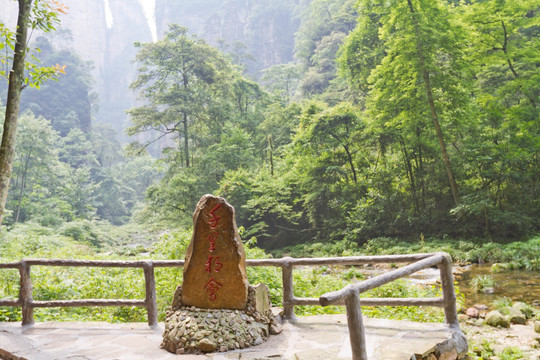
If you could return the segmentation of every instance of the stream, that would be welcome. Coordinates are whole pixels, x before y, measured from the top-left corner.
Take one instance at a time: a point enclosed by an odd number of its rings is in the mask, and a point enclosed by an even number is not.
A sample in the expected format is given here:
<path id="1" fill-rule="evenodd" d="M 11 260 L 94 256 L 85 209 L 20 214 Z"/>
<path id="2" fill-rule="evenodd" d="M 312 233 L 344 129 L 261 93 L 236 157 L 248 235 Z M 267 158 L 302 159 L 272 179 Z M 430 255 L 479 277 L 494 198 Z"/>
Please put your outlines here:
<path id="1" fill-rule="evenodd" d="M 540 300 L 540 271 L 514 270 L 503 270 L 497 273 L 491 273 L 491 264 L 480 265 L 474 264 L 455 268 L 454 280 L 457 281 L 460 293 L 464 296 L 464 306 L 469 307 L 475 304 L 484 304 L 490 307 L 497 298 L 507 297 L 515 301 L 522 301 L 531 304 L 535 300 Z M 422 285 L 433 284 L 439 281 L 440 274 L 438 268 L 428 268 L 417 272 L 407 278 L 412 283 Z M 492 277 L 495 283 L 494 289 L 493 293 L 486 293 L 476 292 L 470 285 L 472 279 L 477 276 L 488 275 Z M 365 269 L 361 270 L 368 278 L 385 272 L 379 268 Z"/>
<path id="2" fill-rule="evenodd" d="M 510 298 L 514 301 L 522 301 L 530 304 L 535 300 L 540 300 L 540 272 L 536 271 L 518 270 L 503 270 L 497 273 L 492 273 L 490 264 L 484 265 L 469 265 L 462 274 L 456 277 L 460 291 L 465 297 L 465 306 L 468 307 L 477 304 L 484 304 L 489 306 L 494 300 L 502 297 L 506 297 Z M 488 275 L 492 277 L 495 283 L 493 293 L 480 293 L 471 288 L 470 283 L 473 278 L 480 275 Z"/>

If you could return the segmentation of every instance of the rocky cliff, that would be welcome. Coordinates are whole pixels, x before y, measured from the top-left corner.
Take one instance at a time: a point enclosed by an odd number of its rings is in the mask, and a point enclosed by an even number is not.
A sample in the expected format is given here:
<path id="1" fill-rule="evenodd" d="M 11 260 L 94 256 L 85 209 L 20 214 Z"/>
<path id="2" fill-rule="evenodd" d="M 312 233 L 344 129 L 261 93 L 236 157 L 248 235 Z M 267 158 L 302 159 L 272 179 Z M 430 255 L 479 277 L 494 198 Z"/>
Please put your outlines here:
<path id="1" fill-rule="evenodd" d="M 116 129 L 123 129 L 127 124 L 125 110 L 133 106 L 135 97 L 128 87 L 136 75 L 135 65 L 131 62 L 135 56 L 135 50 L 132 44 L 136 41 L 147 42 L 152 41 L 151 31 L 140 1 L 148 0 L 60 0 L 69 8 L 68 15 L 62 15 L 62 29 L 67 30 L 50 36 L 57 47 L 69 47 L 75 49 L 82 59 L 92 61 L 94 65 L 93 74 L 95 81 L 94 87 L 99 95 L 99 109 L 95 116 L 97 120 L 113 125 Z M 250 0 L 188 0 L 184 1 L 172 0 L 155 0 L 155 18 L 158 38 L 162 36 L 170 23 L 177 23 L 184 26 L 210 43 L 232 53 L 237 59 L 253 57 L 256 61 L 245 61 L 248 71 L 255 75 L 260 70 L 275 64 L 291 61 L 293 56 L 294 34 L 298 25 L 293 15 L 297 0 L 287 1 L 277 0 L 261 2 Z M 0 21 L 12 28 L 16 25 L 17 1 L 1 0 Z M 109 9 L 111 17 L 106 16 Z M 238 46 L 240 42 L 246 47 Z"/>

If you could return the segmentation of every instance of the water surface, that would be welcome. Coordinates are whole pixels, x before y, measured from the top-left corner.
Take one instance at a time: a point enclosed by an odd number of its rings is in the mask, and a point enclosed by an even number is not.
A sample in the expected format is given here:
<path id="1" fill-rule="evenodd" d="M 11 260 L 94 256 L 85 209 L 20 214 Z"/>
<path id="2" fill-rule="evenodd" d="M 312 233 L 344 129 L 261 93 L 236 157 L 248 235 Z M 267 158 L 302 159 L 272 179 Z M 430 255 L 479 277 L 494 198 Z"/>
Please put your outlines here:
<path id="1" fill-rule="evenodd" d="M 540 272 L 536 271 L 516 270 L 503 270 L 497 273 L 491 273 L 491 265 L 471 265 L 461 276 L 456 277 L 460 291 L 465 297 L 465 306 L 471 306 L 475 304 L 485 304 L 489 306 L 494 300 L 503 297 L 507 297 L 515 301 L 523 301 L 530 304 L 535 300 L 540 300 Z M 487 275 L 492 277 L 495 281 L 494 292 L 491 294 L 479 293 L 470 287 L 470 283 L 474 276 Z"/>

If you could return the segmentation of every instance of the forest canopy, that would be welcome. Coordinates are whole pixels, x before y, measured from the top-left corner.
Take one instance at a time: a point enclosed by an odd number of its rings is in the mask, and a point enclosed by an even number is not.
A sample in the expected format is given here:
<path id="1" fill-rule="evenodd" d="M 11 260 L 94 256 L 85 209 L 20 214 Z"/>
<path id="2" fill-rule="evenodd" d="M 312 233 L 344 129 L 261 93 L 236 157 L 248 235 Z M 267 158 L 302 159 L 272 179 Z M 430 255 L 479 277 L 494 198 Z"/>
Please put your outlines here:
<path id="1" fill-rule="evenodd" d="M 255 238 L 262 247 L 274 248 L 310 241 L 328 242 L 344 240 L 362 243 L 375 237 L 421 238 L 425 236 L 448 237 L 520 238 L 538 232 L 540 215 L 540 120 L 539 116 L 540 50 L 539 0 L 492 0 L 461 2 L 437 0 L 316 0 L 295 4 L 275 2 L 272 13 L 288 12 L 287 27 L 295 22 L 295 60 L 248 74 L 245 69 L 257 67 L 257 47 L 216 48 L 181 25 L 171 25 L 159 41 L 135 43 L 137 75 L 128 90 L 138 96 L 138 103 L 127 112 L 131 123 L 126 131 L 132 141 L 124 152 L 112 127 L 91 122 L 96 98 L 89 75 L 91 66 L 66 49 L 58 49 L 45 38 L 40 38 L 41 62 L 67 64 L 67 76 L 23 94 L 21 126 L 17 141 L 16 160 L 8 204 L 8 223 L 34 221 L 53 226 L 79 219 L 103 219 L 119 225 L 131 221 L 166 227 L 189 226 L 196 201 L 207 192 L 225 197 L 236 209 L 237 223 L 245 228 L 244 239 Z"/>

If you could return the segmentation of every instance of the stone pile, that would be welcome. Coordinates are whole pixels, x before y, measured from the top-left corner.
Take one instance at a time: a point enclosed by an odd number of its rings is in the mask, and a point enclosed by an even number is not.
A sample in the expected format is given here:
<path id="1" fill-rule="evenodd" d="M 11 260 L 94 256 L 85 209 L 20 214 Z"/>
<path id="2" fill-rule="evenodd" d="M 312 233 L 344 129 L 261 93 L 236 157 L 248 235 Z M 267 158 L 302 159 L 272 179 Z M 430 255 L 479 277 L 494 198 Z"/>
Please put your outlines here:
<path id="1" fill-rule="evenodd" d="M 262 344 L 270 334 L 276 334 L 281 332 L 281 326 L 272 314 L 268 288 L 265 284 L 248 287 L 248 303 L 245 310 L 221 309 L 209 309 L 186 305 L 182 304 L 182 287 L 178 286 L 175 292 L 173 303 L 167 314 L 161 347 L 170 352 L 178 354 L 198 354 L 218 351 L 222 352 L 230 350 L 246 348 L 252 346 Z"/>

